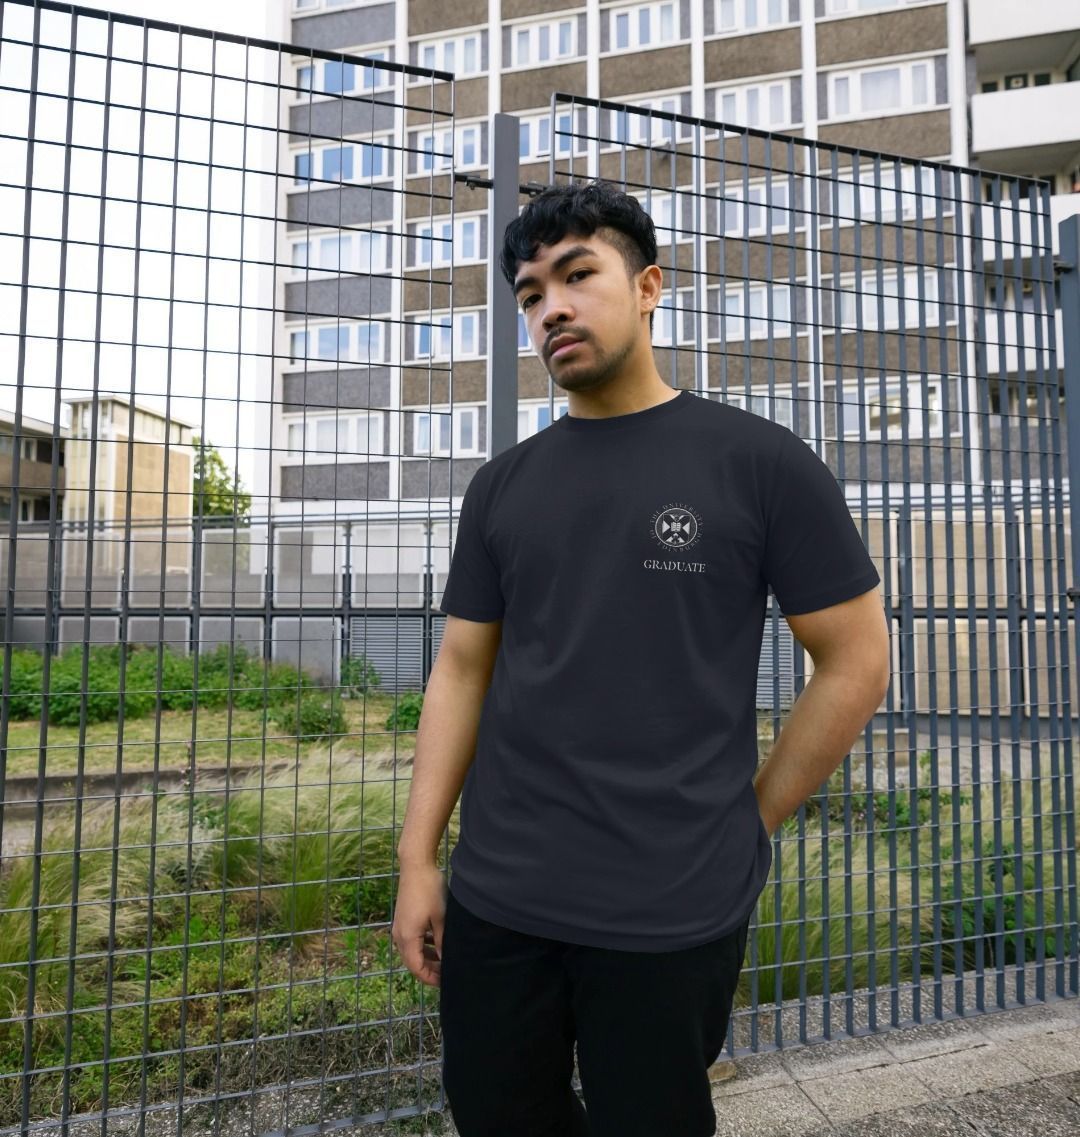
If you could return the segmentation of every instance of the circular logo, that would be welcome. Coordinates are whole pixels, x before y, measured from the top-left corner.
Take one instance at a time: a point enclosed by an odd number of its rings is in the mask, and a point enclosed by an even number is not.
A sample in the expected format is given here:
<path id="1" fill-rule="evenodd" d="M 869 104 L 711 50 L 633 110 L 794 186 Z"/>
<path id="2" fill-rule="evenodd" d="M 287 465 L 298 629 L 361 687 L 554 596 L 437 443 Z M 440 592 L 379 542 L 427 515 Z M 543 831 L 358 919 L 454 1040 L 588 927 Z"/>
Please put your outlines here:
<path id="1" fill-rule="evenodd" d="M 698 542 L 700 534 L 700 517 L 692 508 L 680 503 L 671 503 L 655 513 L 652 520 L 654 537 L 664 549 L 687 549 Z"/>

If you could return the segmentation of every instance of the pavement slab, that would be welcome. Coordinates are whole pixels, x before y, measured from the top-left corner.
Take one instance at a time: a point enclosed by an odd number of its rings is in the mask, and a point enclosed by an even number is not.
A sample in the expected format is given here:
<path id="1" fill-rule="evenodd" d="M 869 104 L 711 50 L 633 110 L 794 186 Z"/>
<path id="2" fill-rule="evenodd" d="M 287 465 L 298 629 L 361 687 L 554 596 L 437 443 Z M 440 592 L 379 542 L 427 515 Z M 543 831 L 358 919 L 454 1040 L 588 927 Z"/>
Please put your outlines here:
<path id="1" fill-rule="evenodd" d="M 734 1096 L 728 1096 L 716 1102 L 715 1109 L 717 1120 L 716 1137 L 802 1137 L 827 1125 L 828 1119 L 802 1091 L 798 1085 L 791 1084 L 772 1087 Z"/>
<path id="2" fill-rule="evenodd" d="M 934 1092 L 911 1071 L 900 1065 L 892 1065 L 845 1072 L 802 1081 L 797 1084 L 832 1123 L 837 1124 L 868 1115 L 902 1107 L 919 1105 L 934 1100 Z"/>
<path id="3" fill-rule="evenodd" d="M 1075 1137 L 1080 1130 L 1080 1106 L 1039 1081 L 981 1091 L 949 1102 L 950 1107 L 958 1117 L 973 1125 L 981 1137 Z"/>
<path id="4" fill-rule="evenodd" d="M 1008 1048 L 991 1043 L 986 1045 L 920 1059 L 906 1063 L 901 1067 L 925 1084 L 936 1099 L 955 1097 L 985 1089 L 1033 1080 L 1038 1075 L 1014 1056 Z"/>

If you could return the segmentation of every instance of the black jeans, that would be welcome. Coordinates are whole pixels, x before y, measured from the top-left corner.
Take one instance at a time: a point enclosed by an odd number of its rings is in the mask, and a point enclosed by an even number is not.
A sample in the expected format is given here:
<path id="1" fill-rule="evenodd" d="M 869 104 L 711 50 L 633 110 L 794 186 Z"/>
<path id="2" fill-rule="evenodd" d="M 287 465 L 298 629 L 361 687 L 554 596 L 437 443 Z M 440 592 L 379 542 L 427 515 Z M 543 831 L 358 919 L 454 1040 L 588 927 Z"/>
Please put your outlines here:
<path id="1" fill-rule="evenodd" d="M 444 1051 L 442 1075 L 450 1110 L 461 1137 L 711 1137 L 717 1127 L 707 1072 L 722 1049 L 745 949 L 750 917 L 729 935 L 696 947 L 668 952 L 641 953 L 577 945 L 508 930 L 475 916 L 449 893 L 441 955 L 440 1012 Z M 575 1040 L 584 1106 L 571 1084 Z"/>

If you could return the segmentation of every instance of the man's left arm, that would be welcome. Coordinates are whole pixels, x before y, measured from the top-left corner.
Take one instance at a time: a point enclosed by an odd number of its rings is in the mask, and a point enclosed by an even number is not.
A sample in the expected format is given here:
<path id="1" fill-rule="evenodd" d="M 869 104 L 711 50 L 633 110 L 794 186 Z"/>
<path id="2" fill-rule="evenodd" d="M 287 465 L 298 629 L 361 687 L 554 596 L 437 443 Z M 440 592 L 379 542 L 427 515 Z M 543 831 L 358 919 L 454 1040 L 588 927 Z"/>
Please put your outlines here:
<path id="1" fill-rule="evenodd" d="M 760 768 L 754 781 L 760 813 L 769 835 L 831 776 L 882 702 L 888 687 L 891 671 L 889 630 L 879 590 L 875 589 L 818 611 L 785 617 L 796 639 L 806 648 L 815 663 L 812 676 L 798 696 L 765 763 Z"/>

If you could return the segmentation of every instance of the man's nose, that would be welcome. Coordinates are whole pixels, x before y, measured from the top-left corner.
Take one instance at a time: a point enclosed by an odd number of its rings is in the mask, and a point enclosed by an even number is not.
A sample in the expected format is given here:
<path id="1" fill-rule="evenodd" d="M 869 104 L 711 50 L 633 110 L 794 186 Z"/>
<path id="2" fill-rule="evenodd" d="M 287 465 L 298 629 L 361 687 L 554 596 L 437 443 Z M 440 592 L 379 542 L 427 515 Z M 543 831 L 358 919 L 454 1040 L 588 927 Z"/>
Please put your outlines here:
<path id="1" fill-rule="evenodd" d="M 573 315 L 573 311 L 569 304 L 555 299 L 546 309 L 543 318 L 543 325 L 546 331 L 550 331 L 559 324 L 569 321 Z"/>

